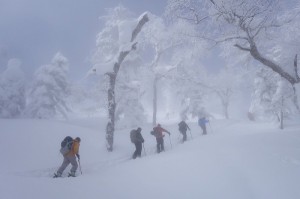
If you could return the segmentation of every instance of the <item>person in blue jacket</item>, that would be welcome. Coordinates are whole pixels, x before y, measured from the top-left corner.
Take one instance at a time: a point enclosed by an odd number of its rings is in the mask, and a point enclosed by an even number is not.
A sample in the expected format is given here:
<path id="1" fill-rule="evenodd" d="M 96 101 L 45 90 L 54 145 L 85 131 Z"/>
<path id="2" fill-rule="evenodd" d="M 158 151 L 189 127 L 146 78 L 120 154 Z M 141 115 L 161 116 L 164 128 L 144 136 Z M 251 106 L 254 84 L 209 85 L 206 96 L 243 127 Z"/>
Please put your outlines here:
<path id="1" fill-rule="evenodd" d="M 199 111 L 198 112 L 198 124 L 201 128 L 202 130 L 202 134 L 205 135 L 207 134 L 206 123 L 207 123 L 210 121 L 206 118 L 210 116 L 211 115 L 207 113 L 204 107 L 201 107 Z"/>
<path id="2" fill-rule="evenodd" d="M 208 122 L 210 121 L 205 118 L 207 117 L 203 117 L 198 119 L 198 124 L 201 128 L 202 130 L 202 134 L 205 135 L 207 134 L 206 125 L 207 121 Z"/>

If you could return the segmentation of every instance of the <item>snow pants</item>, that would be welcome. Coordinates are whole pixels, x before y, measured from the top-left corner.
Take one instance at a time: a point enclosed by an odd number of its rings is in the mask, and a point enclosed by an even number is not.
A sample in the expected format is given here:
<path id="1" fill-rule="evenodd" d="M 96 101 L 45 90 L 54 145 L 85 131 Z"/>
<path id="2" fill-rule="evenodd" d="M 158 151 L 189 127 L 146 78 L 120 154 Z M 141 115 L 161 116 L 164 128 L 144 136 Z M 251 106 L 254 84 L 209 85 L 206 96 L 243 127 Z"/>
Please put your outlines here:
<path id="1" fill-rule="evenodd" d="M 157 144 L 157 153 L 161 153 L 159 152 L 164 151 L 164 141 L 163 137 L 159 137 L 161 138 L 156 138 Z"/>
<path id="2" fill-rule="evenodd" d="M 206 127 L 205 123 L 204 125 L 199 126 L 202 128 L 203 133 L 201 134 L 206 135 L 207 134 Z"/>
<path id="3" fill-rule="evenodd" d="M 142 142 L 135 142 L 134 145 L 135 143 L 135 147 L 136 149 L 132 157 L 134 159 L 137 157 L 141 157 L 142 147 Z"/>
<path id="4" fill-rule="evenodd" d="M 62 164 L 59 169 L 58 168 L 57 174 L 61 175 L 67 166 L 71 163 L 72 167 L 70 171 L 71 171 L 71 174 L 75 174 L 76 171 L 78 167 L 78 163 L 77 162 L 75 154 L 74 156 L 64 156 L 64 159 Z"/>
<path id="5" fill-rule="evenodd" d="M 183 136 L 183 141 L 182 139 L 183 142 L 187 140 L 187 136 L 186 131 L 180 131 L 180 132 Z"/>

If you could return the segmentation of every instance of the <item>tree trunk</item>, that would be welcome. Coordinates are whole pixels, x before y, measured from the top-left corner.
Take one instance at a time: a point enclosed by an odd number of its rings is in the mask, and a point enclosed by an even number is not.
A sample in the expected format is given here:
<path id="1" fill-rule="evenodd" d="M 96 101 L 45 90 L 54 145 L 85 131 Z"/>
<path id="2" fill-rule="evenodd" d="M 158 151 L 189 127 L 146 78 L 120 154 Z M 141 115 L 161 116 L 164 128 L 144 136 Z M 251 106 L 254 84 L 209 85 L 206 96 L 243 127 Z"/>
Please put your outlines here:
<path id="1" fill-rule="evenodd" d="M 157 85 L 158 79 L 156 76 L 153 82 L 153 120 L 152 122 L 153 126 L 156 126 L 156 122 L 157 108 Z"/>
<path id="2" fill-rule="evenodd" d="M 115 111 L 116 105 L 114 92 L 116 79 L 116 73 L 115 75 L 114 73 L 109 75 L 109 83 L 110 81 L 108 92 L 108 108 L 109 120 L 106 129 L 106 130 L 107 150 L 110 151 L 114 150 L 113 149 L 114 128 L 115 126 Z"/>
<path id="3" fill-rule="evenodd" d="M 115 93 L 115 85 L 118 72 L 123 61 L 126 57 L 131 51 L 136 49 L 136 44 L 138 43 L 133 43 L 130 49 L 126 51 L 122 51 L 120 52 L 117 60 L 118 60 L 114 65 L 113 70 L 114 71 L 106 74 L 109 76 L 108 102 L 108 106 L 109 120 L 106 127 L 106 131 L 107 149 L 109 151 L 113 151 L 114 132 L 115 126 L 115 112 L 116 108 Z M 145 23 L 149 21 L 147 14 L 144 14 L 140 19 L 140 20 L 135 28 L 132 33 L 131 41 L 129 42 L 133 42 Z"/>
<path id="4" fill-rule="evenodd" d="M 284 116 L 283 112 L 284 104 L 284 100 L 282 96 L 281 108 L 280 113 L 280 129 L 283 129 L 284 128 L 283 121 Z"/>
<path id="5" fill-rule="evenodd" d="M 280 129 L 283 129 L 284 128 L 283 123 L 283 111 L 281 109 L 280 118 Z"/>
<path id="6" fill-rule="evenodd" d="M 224 103 L 223 101 L 223 108 L 224 114 L 226 119 L 229 119 L 228 108 L 229 107 L 228 103 Z"/>

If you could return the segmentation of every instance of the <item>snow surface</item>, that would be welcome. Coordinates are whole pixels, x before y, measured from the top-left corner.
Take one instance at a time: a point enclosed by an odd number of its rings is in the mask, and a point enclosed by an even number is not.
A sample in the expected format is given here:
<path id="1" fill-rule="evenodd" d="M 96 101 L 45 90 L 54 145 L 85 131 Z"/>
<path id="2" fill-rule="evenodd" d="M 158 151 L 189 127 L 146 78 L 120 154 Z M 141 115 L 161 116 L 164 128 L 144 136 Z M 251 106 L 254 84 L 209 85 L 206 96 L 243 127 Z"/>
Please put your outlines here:
<path id="1" fill-rule="evenodd" d="M 208 127 L 208 135 L 202 137 L 200 128 L 194 123 L 189 123 L 192 130 L 193 140 L 189 134 L 189 140 L 181 145 L 179 141 L 180 137 L 175 123 L 160 123 L 171 132 L 171 140 L 167 136 L 165 140 L 166 151 L 160 154 L 155 154 L 155 138 L 150 135 L 151 125 L 144 126 L 142 132 L 145 139 L 145 147 L 146 151 L 140 159 L 129 160 L 135 148 L 129 139 L 129 129 L 117 129 L 115 133 L 115 147 L 113 152 L 107 152 L 105 146 L 105 119 L 97 118 L 75 119 L 67 121 L 33 120 L 0 120 L 1 129 L 0 150 L 1 163 L 0 168 L 0 199 L 64 199 L 68 198 L 77 199 L 133 199 L 137 198 L 148 199 L 201 199 L 296 199 L 300 198 L 300 124 L 291 124 L 285 130 L 280 130 L 269 124 L 261 123 L 253 123 L 235 120 L 213 120 Z M 78 170 L 76 178 L 52 178 L 53 174 L 61 164 L 62 158 L 59 152 L 60 141 L 67 135 L 82 137 L 82 141 L 80 150 L 81 158 L 82 176 Z M 68 166 L 64 174 L 70 170 Z"/>

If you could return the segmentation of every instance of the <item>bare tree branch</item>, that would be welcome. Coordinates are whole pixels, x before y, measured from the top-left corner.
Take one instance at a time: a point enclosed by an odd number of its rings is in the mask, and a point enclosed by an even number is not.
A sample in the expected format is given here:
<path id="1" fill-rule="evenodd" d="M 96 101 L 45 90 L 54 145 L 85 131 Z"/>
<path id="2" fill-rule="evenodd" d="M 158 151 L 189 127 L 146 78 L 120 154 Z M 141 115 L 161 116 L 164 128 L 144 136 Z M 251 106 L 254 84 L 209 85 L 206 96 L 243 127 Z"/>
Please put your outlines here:
<path id="1" fill-rule="evenodd" d="M 141 20 L 140 19 L 137 25 L 133 31 L 132 33 L 131 42 L 133 42 L 138 34 L 141 30 L 144 24 L 149 21 L 148 15 L 146 14 L 144 14 Z"/>
<path id="2" fill-rule="evenodd" d="M 300 82 L 300 80 L 298 80 L 288 73 L 283 70 L 279 65 L 266 58 L 261 55 L 256 46 L 254 42 L 251 43 L 251 48 L 250 53 L 254 59 L 258 60 L 260 62 L 264 65 L 270 68 L 278 74 L 284 78 L 288 81 L 293 85 Z"/>
<path id="3" fill-rule="evenodd" d="M 249 51 L 249 53 L 251 49 L 250 48 L 246 48 L 239 45 L 240 44 L 237 44 L 233 45 L 241 50 L 245 51 Z"/>

